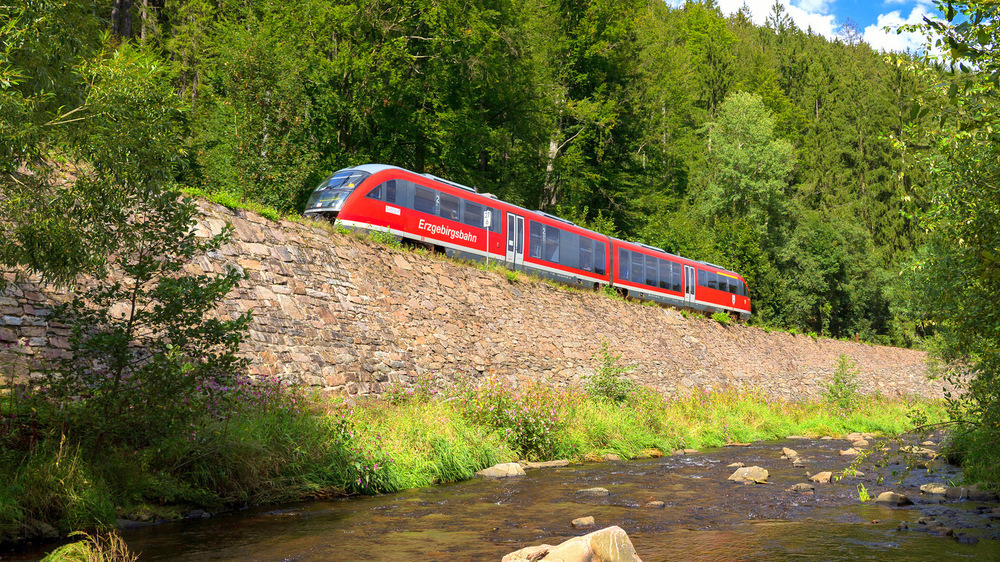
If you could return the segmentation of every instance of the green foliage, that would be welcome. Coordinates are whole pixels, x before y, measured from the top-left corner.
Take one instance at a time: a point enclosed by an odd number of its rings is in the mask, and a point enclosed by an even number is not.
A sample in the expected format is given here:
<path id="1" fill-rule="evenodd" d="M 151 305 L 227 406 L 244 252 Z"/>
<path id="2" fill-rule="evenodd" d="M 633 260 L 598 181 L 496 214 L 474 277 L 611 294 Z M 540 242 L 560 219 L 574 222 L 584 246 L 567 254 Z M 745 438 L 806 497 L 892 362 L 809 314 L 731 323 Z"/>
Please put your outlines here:
<path id="1" fill-rule="evenodd" d="M 500 431 L 505 441 L 510 444 L 511 448 L 524 458 L 535 459 L 551 458 L 558 449 L 557 433 L 561 427 L 560 409 L 553 392 L 544 385 L 537 384 L 516 392 L 496 377 L 485 378 L 475 389 L 469 389 L 463 397 L 466 407 L 464 412 L 469 419 L 490 429 Z"/>
<path id="2" fill-rule="evenodd" d="M 874 499 L 869 495 L 868 491 L 862 483 L 858 483 L 857 488 L 859 497 L 859 501 L 863 503 L 868 502 Z"/>
<path id="3" fill-rule="evenodd" d="M 719 323 L 719 324 L 723 326 L 727 326 L 731 324 L 732 320 L 729 314 L 722 312 L 717 312 L 712 314 L 712 319 Z"/>
<path id="4" fill-rule="evenodd" d="M 638 385 L 626 375 L 635 368 L 622 365 L 621 355 L 613 352 L 608 342 L 604 340 L 596 357 L 600 363 L 593 374 L 587 379 L 586 392 L 591 395 L 618 404 L 622 404 L 629 400 L 638 389 Z"/>
<path id="5" fill-rule="evenodd" d="M 81 532 L 76 532 L 69 535 L 75 539 L 82 539 L 59 547 L 44 558 L 42 562 L 135 562 L 139 557 L 130 551 L 120 536 L 113 532 L 99 533 L 92 535 Z"/>
<path id="6" fill-rule="evenodd" d="M 998 142 L 997 81 L 1000 60 L 990 38 L 999 31 L 996 5 L 973 2 L 936 3 L 945 17 L 916 26 L 942 53 L 939 60 L 951 70 L 939 89 L 914 100 L 910 114 L 929 116 L 899 139 L 902 146 L 934 147 L 917 153 L 919 165 L 929 171 L 929 207 L 919 217 L 928 234 L 925 245 L 909 265 L 903 294 L 910 299 L 906 308 L 909 318 L 935 330 L 931 351 L 946 367 L 947 378 L 955 390 L 949 395 L 951 416 L 961 428 L 954 437 L 955 451 L 959 451 L 969 479 L 1000 482 L 1000 459 L 995 444 L 1000 436 L 1000 313 L 995 305 L 1000 295 L 1000 259 L 996 253 L 1000 245 L 1000 198 L 996 189 L 1000 174 Z M 919 65 L 904 66 L 918 80 L 934 79 Z"/>
<path id="7" fill-rule="evenodd" d="M 823 394 L 828 403 L 839 408 L 844 411 L 852 411 L 859 399 L 860 382 L 858 378 L 858 371 L 854 362 L 842 353 L 838 358 L 835 370 L 829 383 L 825 384 L 826 390 Z"/>
<path id="8" fill-rule="evenodd" d="M 395 235 L 388 231 L 378 230 L 371 230 L 368 234 L 373 241 L 385 245 L 395 248 L 401 248 L 402 246 L 401 242 Z"/>

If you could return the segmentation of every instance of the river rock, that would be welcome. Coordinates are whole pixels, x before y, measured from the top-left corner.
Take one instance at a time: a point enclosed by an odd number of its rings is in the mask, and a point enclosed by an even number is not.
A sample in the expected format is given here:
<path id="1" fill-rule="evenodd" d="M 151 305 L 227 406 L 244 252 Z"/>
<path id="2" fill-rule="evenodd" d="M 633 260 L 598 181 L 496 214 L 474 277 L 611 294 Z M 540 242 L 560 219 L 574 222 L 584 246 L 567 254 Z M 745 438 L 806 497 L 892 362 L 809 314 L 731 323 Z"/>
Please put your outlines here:
<path id="1" fill-rule="evenodd" d="M 842 456 L 855 456 L 859 454 L 859 451 L 855 449 L 853 447 L 845 450 L 840 450 L 839 453 Z"/>
<path id="2" fill-rule="evenodd" d="M 940 495 L 942 496 L 946 494 L 947 490 L 947 485 L 940 483 L 928 483 L 920 486 L 920 490 L 922 494 Z"/>
<path id="3" fill-rule="evenodd" d="M 910 446 L 903 446 L 905 447 L 900 447 L 900 451 L 907 454 L 918 456 L 922 456 L 928 459 L 932 459 L 936 457 L 937 454 L 936 451 L 926 448 L 922 447 Z"/>
<path id="4" fill-rule="evenodd" d="M 792 486 L 791 489 L 792 491 L 802 493 L 815 491 L 815 486 L 811 484 L 807 483 L 800 483 Z"/>
<path id="5" fill-rule="evenodd" d="M 727 464 L 727 468 L 742 468 L 746 465 L 742 462 L 735 462 L 728 465 Z"/>
<path id="6" fill-rule="evenodd" d="M 575 493 L 582 495 L 597 496 L 605 496 L 609 495 L 609 491 L 605 488 L 599 487 L 590 488 L 579 490 Z"/>
<path id="7" fill-rule="evenodd" d="M 948 487 L 945 492 L 945 497 L 950 500 L 966 500 L 987 502 L 996 501 L 998 496 L 995 493 L 982 489 L 978 484 L 967 487 Z"/>
<path id="8" fill-rule="evenodd" d="M 912 505 L 913 502 L 905 495 L 890 491 L 881 493 L 876 499 L 876 502 L 890 505 L 901 506 Z"/>
<path id="9" fill-rule="evenodd" d="M 476 476 L 484 478 L 502 478 L 520 476 L 524 476 L 525 473 L 521 466 L 517 463 L 502 463 L 479 471 L 475 473 Z"/>
<path id="10" fill-rule="evenodd" d="M 678 449 L 671 453 L 675 456 L 694 454 L 698 453 L 698 450 L 694 449 L 684 448 L 686 449 Z"/>
<path id="11" fill-rule="evenodd" d="M 861 447 L 867 447 L 869 444 L 868 440 L 860 439 L 859 440 L 852 442 L 852 447 L 856 448 Z"/>
<path id="12" fill-rule="evenodd" d="M 794 450 L 790 448 L 784 447 L 782 451 L 783 458 L 793 460 L 799 457 L 798 453 Z"/>
<path id="13" fill-rule="evenodd" d="M 928 440 L 921 443 L 920 445 L 924 447 L 933 447 L 937 445 L 934 441 L 932 441 Z"/>
<path id="14" fill-rule="evenodd" d="M 28 518 L 25 523 L 22 531 L 27 538 L 32 539 L 41 538 L 47 540 L 54 540 L 59 538 L 59 533 L 57 529 L 50 525 L 42 521 L 32 518 Z"/>
<path id="15" fill-rule="evenodd" d="M 809 480 L 816 483 L 829 483 L 832 478 L 832 472 L 828 471 L 824 471 L 816 474 L 809 477 Z"/>
<path id="16" fill-rule="evenodd" d="M 728 479 L 734 481 L 742 483 L 766 483 L 769 474 L 767 470 L 757 466 L 750 467 L 745 467 L 737 469 Z"/>
<path id="17" fill-rule="evenodd" d="M 575 519 L 571 523 L 573 527 L 578 529 L 587 528 L 592 528 L 595 524 L 595 520 L 593 516 L 588 516 Z"/>
<path id="18" fill-rule="evenodd" d="M 564 467 L 569 466 L 570 462 L 564 459 L 549 461 L 541 462 L 524 462 L 520 463 L 523 469 L 555 468 Z"/>
<path id="19" fill-rule="evenodd" d="M 555 562 L 641 562 L 627 534 L 619 526 L 612 526 L 567 541 L 556 546 L 544 545 L 528 547 L 508 554 L 502 558 L 502 562 L 533 562 L 539 560 Z"/>
<path id="20" fill-rule="evenodd" d="M 657 500 L 652 500 L 647 502 L 644 506 L 645 508 L 658 509 L 663 509 L 665 506 L 665 502 Z"/>
<path id="21" fill-rule="evenodd" d="M 602 457 L 604 461 L 620 461 L 621 459 L 618 455 L 610 453 L 608 453 L 603 455 L 603 457 Z"/>

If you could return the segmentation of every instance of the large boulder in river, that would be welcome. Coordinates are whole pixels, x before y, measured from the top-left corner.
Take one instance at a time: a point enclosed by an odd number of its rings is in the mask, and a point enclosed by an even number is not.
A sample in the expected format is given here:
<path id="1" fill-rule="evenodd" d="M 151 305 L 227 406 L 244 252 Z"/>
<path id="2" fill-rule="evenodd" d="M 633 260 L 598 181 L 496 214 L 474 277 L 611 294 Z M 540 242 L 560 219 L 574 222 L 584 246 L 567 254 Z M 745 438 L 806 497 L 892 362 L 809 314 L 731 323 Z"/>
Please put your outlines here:
<path id="1" fill-rule="evenodd" d="M 877 503 L 899 506 L 913 505 L 913 502 L 906 496 L 892 491 L 888 491 L 880 494 L 876 499 Z"/>
<path id="2" fill-rule="evenodd" d="M 737 469 L 728 479 L 734 481 L 747 484 L 752 483 L 766 483 L 769 474 L 767 470 L 757 466 L 753 466 L 751 467 L 745 467 Z"/>
<path id="3" fill-rule="evenodd" d="M 479 471 L 475 473 L 476 476 L 484 478 L 502 478 L 518 476 L 524 476 L 525 473 L 521 466 L 517 463 L 502 463 Z"/>
<path id="4" fill-rule="evenodd" d="M 612 526 L 567 541 L 557 546 L 543 545 L 524 548 L 504 556 L 501 562 L 533 562 L 539 560 L 546 562 L 641 562 L 627 534 L 620 527 Z"/>

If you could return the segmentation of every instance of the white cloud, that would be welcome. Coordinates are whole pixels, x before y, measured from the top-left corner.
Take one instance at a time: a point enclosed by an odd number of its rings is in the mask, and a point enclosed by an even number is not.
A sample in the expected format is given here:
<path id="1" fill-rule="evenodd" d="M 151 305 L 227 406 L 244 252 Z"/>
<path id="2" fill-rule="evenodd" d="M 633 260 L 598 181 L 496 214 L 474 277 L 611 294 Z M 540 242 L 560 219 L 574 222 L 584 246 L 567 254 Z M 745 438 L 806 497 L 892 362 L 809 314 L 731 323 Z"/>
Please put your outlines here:
<path id="1" fill-rule="evenodd" d="M 839 26 L 834 15 L 829 13 L 831 5 L 834 0 L 799 0 L 794 6 L 787 1 L 781 2 L 785 9 L 785 13 L 789 16 L 796 26 L 803 30 L 811 28 L 813 32 L 833 39 L 839 30 Z M 718 4 L 721 12 L 726 15 L 737 12 L 745 5 L 749 8 L 752 21 L 758 25 L 764 25 L 766 18 L 772 11 L 774 0 L 720 0 Z"/>
<path id="2" fill-rule="evenodd" d="M 902 52 L 908 50 L 916 52 L 924 49 L 923 40 L 920 35 L 912 33 L 897 34 L 894 30 L 887 32 L 881 28 L 888 26 L 895 27 L 900 25 L 921 22 L 924 15 L 936 15 L 931 0 L 917 0 L 909 15 L 904 18 L 898 9 L 878 16 L 876 24 L 866 26 L 862 32 L 862 40 L 877 50 Z M 815 33 L 831 39 L 842 38 L 842 22 L 832 13 L 837 0 L 779 0 L 785 8 L 785 12 L 801 30 L 811 29 Z M 763 26 L 774 5 L 774 0 L 718 0 L 719 9 L 725 16 L 737 12 L 745 5 L 750 11 L 751 19 L 755 24 Z M 915 0 L 882 0 L 883 5 L 910 3 Z M 665 0 L 669 4 L 678 8 L 683 5 L 684 0 Z M 875 4 L 879 0 L 868 0 Z"/>
<path id="3" fill-rule="evenodd" d="M 895 28 L 902 25 L 920 23 L 924 16 L 931 16 L 936 13 L 926 5 L 917 4 L 907 17 L 903 18 L 900 11 L 892 11 L 886 14 L 880 14 L 877 18 L 876 24 L 867 26 L 863 33 L 863 39 L 876 50 L 901 52 L 908 51 L 913 52 L 920 52 L 925 48 L 922 35 L 916 33 L 906 32 L 897 34 Z M 891 27 L 890 31 L 884 31 L 884 27 Z"/>

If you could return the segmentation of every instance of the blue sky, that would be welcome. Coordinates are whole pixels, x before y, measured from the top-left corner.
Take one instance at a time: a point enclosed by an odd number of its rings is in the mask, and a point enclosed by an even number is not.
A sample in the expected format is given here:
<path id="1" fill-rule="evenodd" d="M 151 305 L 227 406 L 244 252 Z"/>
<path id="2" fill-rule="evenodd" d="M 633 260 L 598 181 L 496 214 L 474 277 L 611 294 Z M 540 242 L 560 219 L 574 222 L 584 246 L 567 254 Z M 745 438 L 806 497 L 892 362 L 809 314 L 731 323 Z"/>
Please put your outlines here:
<path id="1" fill-rule="evenodd" d="M 922 38 L 912 34 L 897 35 L 895 31 L 884 31 L 882 27 L 921 22 L 923 16 L 937 14 L 931 0 L 779 0 L 798 27 L 805 29 L 812 26 L 813 31 L 832 39 L 843 35 L 843 24 L 849 19 L 853 21 L 862 35 L 862 39 L 878 51 L 923 51 Z M 735 12 L 745 4 L 749 7 L 754 23 L 763 24 L 773 5 L 775 0 L 718 0 L 718 5 L 724 14 Z M 679 4 L 684 2 L 667 0 L 670 4 Z"/>

